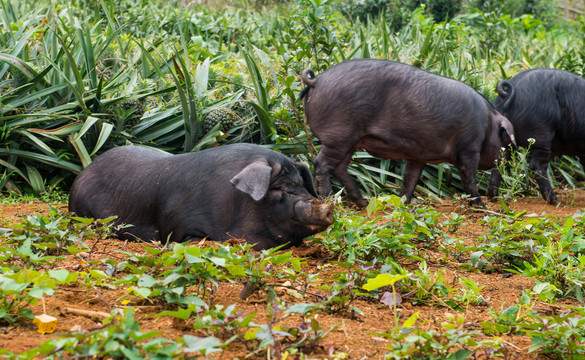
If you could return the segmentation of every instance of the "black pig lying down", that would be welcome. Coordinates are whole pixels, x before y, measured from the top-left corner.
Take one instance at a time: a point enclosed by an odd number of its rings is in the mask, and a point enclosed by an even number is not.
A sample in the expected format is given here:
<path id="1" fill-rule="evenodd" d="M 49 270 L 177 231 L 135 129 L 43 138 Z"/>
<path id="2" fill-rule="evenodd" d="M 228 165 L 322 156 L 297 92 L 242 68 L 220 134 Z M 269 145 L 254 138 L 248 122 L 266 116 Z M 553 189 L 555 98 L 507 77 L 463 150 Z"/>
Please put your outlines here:
<path id="1" fill-rule="evenodd" d="M 360 59 L 341 62 L 316 77 L 311 69 L 303 70 L 302 79 L 306 86 L 301 93 L 301 97 L 306 96 L 305 113 L 312 131 L 322 143 L 322 148 L 314 161 L 318 191 L 321 196 L 328 196 L 331 191 L 330 175 L 334 175 L 345 187 L 349 198 L 361 207 L 367 204 L 354 181 L 346 170 L 355 150 L 361 148 L 375 157 L 406 160 L 403 186 L 400 192 L 409 202 L 426 163 L 450 162 L 459 169 L 464 190 L 471 195 L 471 204 L 483 205 L 477 190 L 475 176 L 478 169 L 488 169 L 494 167 L 494 162 L 501 154 L 501 148 L 514 143 L 513 126 L 484 97 L 463 82 L 431 73 L 408 65 L 392 61 L 371 59 Z"/>
<path id="2" fill-rule="evenodd" d="M 181 242 L 193 238 L 208 238 L 220 241 L 232 238 L 244 238 L 258 249 L 265 249 L 284 244 L 288 246 L 301 244 L 303 238 L 326 229 L 333 221 L 332 204 L 326 204 L 316 198 L 312 177 L 306 165 L 294 162 L 280 153 L 253 144 L 236 144 L 218 147 L 194 153 L 175 155 L 139 146 L 125 146 L 112 149 L 97 157 L 75 180 L 70 192 L 69 209 L 82 217 L 105 218 L 117 214 L 118 222 L 134 225 L 121 230 L 118 236 L 123 239 L 168 240 Z"/>
<path id="3" fill-rule="evenodd" d="M 535 140 L 531 148 L 530 168 L 533 170 L 543 198 L 551 204 L 557 204 L 558 200 L 547 177 L 547 170 L 550 159 L 556 155 L 577 155 L 585 167 L 585 79 L 569 72 L 553 69 L 533 69 L 519 73 L 510 80 L 500 82 L 497 87 L 498 95 L 493 105 L 507 117 L 513 125 L 517 136 L 519 146 L 527 147 L 529 138 Z M 488 189 L 488 195 L 493 196 L 497 195 L 497 188 L 501 180 L 501 174 L 494 168 Z"/>

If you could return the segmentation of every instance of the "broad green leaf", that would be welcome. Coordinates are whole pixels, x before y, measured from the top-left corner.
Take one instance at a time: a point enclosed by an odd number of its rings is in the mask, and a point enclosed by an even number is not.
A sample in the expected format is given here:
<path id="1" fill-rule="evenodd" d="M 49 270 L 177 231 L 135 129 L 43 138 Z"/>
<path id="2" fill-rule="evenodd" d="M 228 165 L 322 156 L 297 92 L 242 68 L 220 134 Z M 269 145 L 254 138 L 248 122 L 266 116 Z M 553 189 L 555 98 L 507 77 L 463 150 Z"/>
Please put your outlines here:
<path id="1" fill-rule="evenodd" d="M 31 289 L 28 294 L 31 297 L 39 299 L 46 295 L 50 296 L 53 295 L 55 290 L 51 288 L 39 286 L 36 286 Z"/>
<path id="2" fill-rule="evenodd" d="M 305 315 L 312 311 L 316 309 L 321 309 L 324 307 L 320 304 L 312 303 L 299 303 L 286 308 L 285 312 L 288 313 L 299 313 L 297 314 Z"/>
<path id="3" fill-rule="evenodd" d="M 207 337 L 203 338 L 189 335 L 185 335 L 183 338 L 186 346 L 184 349 L 185 352 L 201 352 L 201 354 L 206 355 L 216 352 L 221 351 L 222 342 L 215 337 Z"/>
<path id="4" fill-rule="evenodd" d="M 183 320 L 187 320 L 193 313 L 197 312 L 197 306 L 194 304 L 190 304 L 185 308 L 179 308 L 178 310 L 174 311 L 164 311 L 154 315 L 153 317 L 170 316 L 172 316 Z"/>
<path id="5" fill-rule="evenodd" d="M 90 269 L 89 272 L 90 275 L 95 278 L 100 278 L 104 279 L 105 278 L 109 278 L 109 276 L 102 271 L 100 270 L 94 270 Z"/>
<path id="6" fill-rule="evenodd" d="M 448 359 L 451 360 L 461 360 L 468 359 L 472 353 L 472 351 L 468 349 L 459 349 L 453 354 L 449 355 Z"/>
<path id="7" fill-rule="evenodd" d="M 409 277 L 408 275 L 398 275 L 382 274 L 378 274 L 374 279 L 368 279 L 366 284 L 361 287 L 368 291 L 370 291 L 387 286 L 392 285 L 396 282 Z"/>
<path id="8" fill-rule="evenodd" d="M 138 280 L 137 284 L 142 287 L 151 287 L 160 282 L 154 278 L 150 275 L 146 274 L 142 274 Z"/>
<path id="9" fill-rule="evenodd" d="M 225 258 L 217 257 L 209 257 L 209 259 L 213 264 L 223 267 L 227 266 L 226 265 L 226 260 Z"/>
<path id="10" fill-rule="evenodd" d="M 49 275 L 53 278 L 57 280 L 61 283 L 69 285 L 71 283 L 77 280 L 78 276 L 78 273 L 70 273 L 66 270 L 64 269 L 61 269 L 57 270 L 49 270 Z"/>
<path id="11" fill-rule="evenodd" d="M 407 329 L 411 329 L 414 325 L 418 319 L 420 315 L 419 312 L 415 312 L 406 320 L 405 321 L 402 326 Z"/>
<path id="12" fill-rule="evenodd" d="M 209 68 L 210 62 L 208 57 L 203 62 L 198 64 L 196 68 L 195 83 L 195 97 L 201 98 L 207 95 L 208 82 L 209 72 Z"/>
<path id="13" fill-rule="evenodd" d="M 152 292 L 150 288 L 144 287 L 130 287 L 129 290 L 130 291 L 143 298 L 143 299 L 147 299 L 150 295 Z"/>
<path id="14" fill-rule="evenodd" d="M 246 277 L 247 275 L 244 267 L 240 265 L 228 265 L 226 268 L 231 275 L 239 277 Z"/>

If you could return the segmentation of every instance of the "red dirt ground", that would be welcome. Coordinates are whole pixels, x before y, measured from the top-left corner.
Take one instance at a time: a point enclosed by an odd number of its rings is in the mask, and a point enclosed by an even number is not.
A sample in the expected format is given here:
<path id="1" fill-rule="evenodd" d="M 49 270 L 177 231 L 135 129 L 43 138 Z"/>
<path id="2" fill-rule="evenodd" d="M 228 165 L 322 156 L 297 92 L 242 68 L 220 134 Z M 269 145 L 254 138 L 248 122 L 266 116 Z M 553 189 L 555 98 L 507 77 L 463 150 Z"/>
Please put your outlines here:
<path id="1" fill-rule="evenodd" d="M 73 286 L 59 288 L 55 295 L 46 300 L 46 311 L 60 320 L 55 334 L 40 335 L 32 323 L 24 323 L 11 327 L 0 327 L 0 349 L 8 349 L 15 353 L 26 351 L 51 338 L 56 338 L 74 328 L 89 329 L 99 326 L 101 320 L 68 313 L 66 308 L 105 312 L 110 308 L 123 306 L 120 296 L 126 293 L 124 289 L 99 289 L 99 295 L 95 290 Z M 318 314 L 318 320 L 325 329 L 340 323 L 320 344 L 308 358 L 317 359 L 327 358 L 327 352 L 346 353 L 349 359 L 383 359 L 389 341 L 372 333 L 386 332 L 394 322 L 393 310 L 384 304 L 358 300 L 352 305 L 362 310 L 363 314 L 354 319 L 343 315 Z M 484 288 L 481 294 L 488 300 L 484 306 L 469 306 L 463 314 L 465 318 L 464 329 L 481 331 L 480 322 L 492 319 L 488 312 L 491 307 L 500 311 L 515 303 L 523 290 L 532 288 L 533 283 L 530 279 L 517 275 L 505 278 L 502 273 L 487 274 L 469 271 L 454 261 L 440 261 L 442 254 L 435 256 L 429 252 L 428 264 L 431 271 L 445 271 L 444 277 L 450 286 L 458 287 L 457 275 L 469 277 Z M 522 210 L 539 215 L 553 214 L 565 217 L 585 208 L 585 190 L 558 192 L 560 203 L 557 207 L 546 204 L 541 198 L 520 198 L 511 206 L 516 210 Z M 175 339 L 187 334 L 202 336 L 192 328 L 192 321 L 183 321 L 168 317 L 154 318 L 150 316 L 164 310 L 160 307 L 151 305 L 134 306 L 136 317 L 142 327 L 142 331 L 163 330 L 166 338 Z M 243 284 L 221 283 L 212 301 L 225 306 L 236 304 L 237 310 L 248 313 L 259 312 L 253 322 L 262 324 L 266 317 L 266 295 L 258 292 L 246 300 L 238 299 Z M 433 205 L 437 210 L 448 215 L 454 211 L 466 215 L 465 225 L 461 226 L 453 236 L 472 241 L 486 229 L 477 222 L 487 214 L 469 209 L 447 200 Z M 445 314 L 452 311 L 446 307 L 413 306 L 407 298 L 399 307 L 401 322 L 415 312 L 420 312 L 419 324 L 424 327 L 439 329 L 441 322 L 445 321 Z M 313 273 L 339 271 L 339 267 L 317 268 L 329 264 L 331 254 L 321 248 L 304 245 L 293 249 L 293 256 L 307 258 L 302 270 Z M 0 208 L 1 222 L 0 227 L 18 223 L 19 217 L 36 212 L 47 213 L 47 205 L 39 202 L 13 205 L 4 203 Z M 510 347 L 505 359 L 534 359 L 534 355 L 526 352 L 531 345 L 529 337 L 504 335 L 502 339 Z M 125 243 L 115 240 L 106 240 L 99 244 L 103 256 L 121 256 L 115 252 L 124 247 L 125 251 L 143 253 L 143 245 L 138 243 Z M 216 359 L 243 359 L 249 353 L 242 344 L 234 343 Z M 71 256 L 56 267 L 73 271 L 80 268 L 79 258 Z M 308 297 L 300 301 L 288 294 L 285 288 L 275 288 L 281 298 L 288 302 L 312 302 L 318 299 Z M 538 308 L 539 312 L 546 313 L 568 304 L 576 306 L 576 302 L 565 301 L 552 305 L 542 303 Z M 32 308 L 35 314 L 43 313 L 41 304 Z M 498 211 L 498 205 L 488 204 L 488 211 Z M 266 353 L 261 353 L 251 358 L 266 358 Z M 66 210 L 66 205 L 62 204 L 58 208 Z M 419 264 L 410 264 L 414 270 Z M 315 294 L 320 291 L 311 289 Z"/>

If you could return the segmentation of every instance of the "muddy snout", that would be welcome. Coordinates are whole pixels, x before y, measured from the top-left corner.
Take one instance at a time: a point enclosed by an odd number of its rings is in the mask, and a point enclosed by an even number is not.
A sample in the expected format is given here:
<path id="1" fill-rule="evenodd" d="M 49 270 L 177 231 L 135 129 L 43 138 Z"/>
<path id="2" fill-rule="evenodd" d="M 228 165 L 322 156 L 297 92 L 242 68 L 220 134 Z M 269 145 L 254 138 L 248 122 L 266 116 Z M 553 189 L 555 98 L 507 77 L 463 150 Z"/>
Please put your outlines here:
<path id="1" fill-rule="evenodd" d="M 334 215 L 333 213 L 334 203 L 326 203 L 319 199 L 313 199 L 309 201 L 298 201 L 295 205 L 295 213 L 299 221 L 308 226 L 313 225 L 317 226 L 322 230 L 334 223 Z"/>

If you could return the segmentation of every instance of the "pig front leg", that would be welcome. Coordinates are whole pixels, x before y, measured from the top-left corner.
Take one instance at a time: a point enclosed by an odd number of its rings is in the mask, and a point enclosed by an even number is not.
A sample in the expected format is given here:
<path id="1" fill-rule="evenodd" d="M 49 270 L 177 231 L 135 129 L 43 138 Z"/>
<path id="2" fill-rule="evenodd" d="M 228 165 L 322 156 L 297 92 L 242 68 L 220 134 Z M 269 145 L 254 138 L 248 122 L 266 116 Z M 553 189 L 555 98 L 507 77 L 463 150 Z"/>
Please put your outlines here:
<path id="1" fill-rule="evenodd" d="M 549 181 L 548 182 L 547 173 L 548 166 L 551 156 L 551 150 L 548 148 L 533 148 L 531 152 L 531 158 L 529 166 L 531 170 L 533 170 L 535 174 L 535 178 L 538 184 L 541 193 L 544 199 L 552 205 L 556 205 L 558 202 L 557 198 Z"/>
<path id="2" fill-rule="evenodd" d="M 321 198 L 325 198 L 331 195 L 332 190 L 330 174 L 335 167 L 331 165 L 332 160 L 329 158 L 332 156 L 327 154 L 333 152 L 323 145 L 321 149 L 313 163 L 315 171 L 315 178 L 317 185 L 317 192 Z"/>
<path id="3" fill-rule="evenodd" d="M 347 194 L 350 200 L 360 207 L 365 207 L 369 203 L 363 197 L 356 182 L 346 170 L 351 160 L 353 153 L 353 148 L 346 152 L 333 150 L 324 144 L 314 162 L 318 192 L 321 197 L 327 197 L 331 195 L 332 191 L 330 174 L 333 174 L 345 187 Z"/>
<path id="4" fill-rule="evenodd" d="M 400 191 L 399 197 L 406 196 L 406 204 L 410 203 L 416 186 L 419 180 L 426 163 L 412 160 L 405 160 L 405 168 L 403 176 L 403 185 Z"/>
<path id="5" fill-rule="evenodd" d="M 144 224 L 142 225 L 130 225 L 119 230 L 116 233 L 119 239 L 123 240 L 136 241 L 140 240 L 147 241 L 162 241 L 156 224 Z M 163 240 L 166 241 L 166 239 Z"/>

